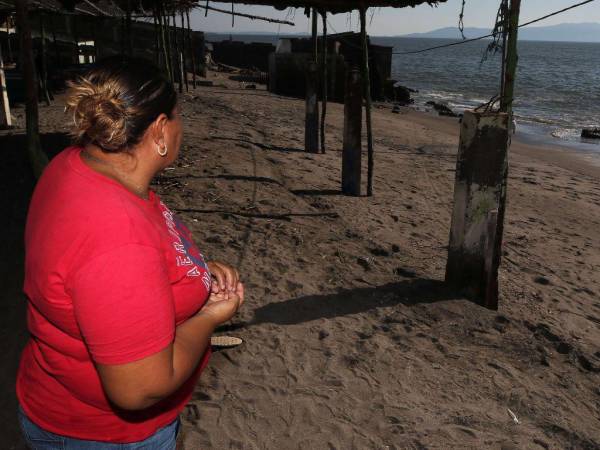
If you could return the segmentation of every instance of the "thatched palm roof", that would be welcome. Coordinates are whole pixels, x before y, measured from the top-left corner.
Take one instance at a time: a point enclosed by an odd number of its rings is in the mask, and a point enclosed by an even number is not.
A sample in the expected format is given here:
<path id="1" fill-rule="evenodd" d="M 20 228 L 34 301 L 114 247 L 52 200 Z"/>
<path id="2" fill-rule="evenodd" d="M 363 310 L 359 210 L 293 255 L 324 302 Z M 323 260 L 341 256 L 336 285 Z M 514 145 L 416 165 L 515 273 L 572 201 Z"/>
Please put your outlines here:
<path id="1" fill-rule="evenodd" d="M 322 10 L 330 11 L 335 13 L 351 11 L 363 8 L 378 7 L 393 7 L 397 8 L 414 7 L 425 3 L 433 6 L 448 0 L 350 0 L 237 0 L 232 3 L 240 4 L 272 6 L 281 10 L 289 7 L 306 8 L 315 8 Z M 231 1 L 225 0 L 214 0 L 218 2 L 231 3 Z"/>
<path id="2" fill-rule="evenodd" d="M 425 3 L 433 6 L 448 0 L 304 0 L 233 0 L 210 0 L 211 3 L 228 3 L 271 6 L 283 10 L 289 7 L 304 8 L 315 8 L 319 10 L 337 13 L 372 7 L 393 7 L 397 8 L 414 7 Z M 42 9 L 52 11 L 69 11 L 86 14 L 122 16 L 126 7 L 126 0 L 29 0 L 29 9 Z M 190 9 L 199 4 L 205 5 L 206 0 L 160 0 L 166 10 Z M 137 12 L 151 11 L 159 0 L 130 0 L 129 5 Z M 5 10 L 14 10 L 14 0 L 0 0 L 0 11 Z"/>

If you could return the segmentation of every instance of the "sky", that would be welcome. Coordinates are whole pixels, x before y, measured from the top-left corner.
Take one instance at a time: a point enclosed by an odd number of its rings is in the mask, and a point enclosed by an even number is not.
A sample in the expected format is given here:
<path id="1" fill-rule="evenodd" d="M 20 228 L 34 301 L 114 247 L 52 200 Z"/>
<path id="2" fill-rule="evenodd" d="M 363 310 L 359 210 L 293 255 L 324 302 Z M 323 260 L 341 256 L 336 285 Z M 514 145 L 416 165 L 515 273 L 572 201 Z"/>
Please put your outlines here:
<path id="1" fill-rule="evenodd" d="M 368 33 L 374 36 L 386 36 L 428 31 L 439 28 L 457 25 L 462 0 L 449 0 L 435 9 L 426 4 L 413 8 L 396 9 L 392 8 L 376 9 L 372 20 L 369 24 Z M 210 11 L 206 18 L 203 11 L 197 10 L 192 13 L 192 27 L 200 31 L 229 33 L 234 32 L 310 33 L 310 21 L 304 16 L 302 8 L 293 10 L 292 17 L 288 16 L 288 11 L 280 11 L 270 7 L 236 5 L 235 11 L 279 19 L 287 19 L 294 22 L 296 26 L 279 25 L 237 17 L 233 29 L 230 15 Z M 492 28 L 500 0 L 466 0 L 466 5 L 464 22 L 466 27 L 477 27 Z M 543 26 L 567 22 L 575 23 L 582 22 L 600 22 L 600 0 L 596 1 L 541 22 L 536 25 Z M 531 20 L 579 2 L 576 0 L 522 0 L 521 22 Z M 350 30 L 358 31 L 358 13 L 333 15 L 330 21 L 330 32 L 342 32 Z M 209 2 L 214 7 L 231 10 L 231 3 Z M 371 10 L 366 17 L 371 18 Z"/>

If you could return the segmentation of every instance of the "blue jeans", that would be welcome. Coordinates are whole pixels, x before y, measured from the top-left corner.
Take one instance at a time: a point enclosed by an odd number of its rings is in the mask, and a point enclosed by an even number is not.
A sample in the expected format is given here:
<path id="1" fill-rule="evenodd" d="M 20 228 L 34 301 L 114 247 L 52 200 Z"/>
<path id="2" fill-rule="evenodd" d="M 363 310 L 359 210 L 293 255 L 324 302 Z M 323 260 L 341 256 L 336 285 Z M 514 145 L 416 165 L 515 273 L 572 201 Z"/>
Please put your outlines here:
<path id="1" fill-rule="evenodd" d="M 29 420 L 20 407 L 19 408 L 18 415 L 21 428 L 23 434 L 29 447 L 33 450 L 176 450 L 176 440 L 180 424 L 179 419 L 160 429 L 154 434 L 143 441 L 124 444 L 120 444 L 82 440 L 54 434 L 44 430 Z"/>

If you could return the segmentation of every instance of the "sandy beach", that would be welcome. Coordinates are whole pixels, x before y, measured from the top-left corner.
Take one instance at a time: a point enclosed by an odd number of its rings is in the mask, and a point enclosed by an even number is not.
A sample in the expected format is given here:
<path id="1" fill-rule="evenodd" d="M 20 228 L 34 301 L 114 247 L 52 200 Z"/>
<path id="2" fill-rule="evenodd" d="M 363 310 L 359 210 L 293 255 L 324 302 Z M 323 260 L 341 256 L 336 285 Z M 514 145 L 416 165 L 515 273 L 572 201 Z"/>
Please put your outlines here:
<path id="1" fill-rule="evenodd" d="M 340 195 L 343 104 L 329 104 L 327 154 L 304 153 L 304 102 L 250 89 L 211 71 L 215 87 L 200 87 L 182 97 L 185 135 L 180 161 L 157 178 L 154 187 L 168 206 L 183 216 L 205 256 L 237 265 L 246 284 L 247 302 L 239 316 L 218 334 L 234 334 L 246 342 L 236 349 L 216 352 L 183 416 L 185 449 L 203 449 L 600 449 L 600 164 L 571 151 L 514 142 L 510 154 L 509 202 L 506 218 L 504 256 L 500 271 L 500 311 L 485 310 L 447 290 L 443 283 L 450 223 L 459 121 L 406 109 L 393 115 L 390 105 L 377 105 L 373 113 L 376 156 L 373 198 Z M 27 335 L 24 314 L 22 229 L 33 179 L 27 174 L 20 130 L 0 135 L 6 161 L 2 169 L 5 240 L 3 247 L 0 351 L 6 360 L 1 368 L 0 439 L 6 449 L 23 449 L 16 422 L 14 388 L 16 365 Z M 40 123 L 50 152 L 61 151 L 66 124 L 61 96 L 49 107 L 41 106 Z M 14 114 L 21 125 L 25 111 L 17 106 Z"/>

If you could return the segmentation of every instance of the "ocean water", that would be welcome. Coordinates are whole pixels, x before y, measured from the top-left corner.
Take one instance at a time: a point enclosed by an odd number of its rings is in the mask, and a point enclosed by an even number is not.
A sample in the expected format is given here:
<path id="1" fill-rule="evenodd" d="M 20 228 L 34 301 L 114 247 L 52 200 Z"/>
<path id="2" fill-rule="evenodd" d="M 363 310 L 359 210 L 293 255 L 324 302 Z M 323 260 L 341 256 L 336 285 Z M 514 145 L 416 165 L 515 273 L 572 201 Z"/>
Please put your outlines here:
<path id="1" fill-rule="evenodd" d="M 600 140 L 584 140 L 580 137 L 582 127 L 600 127 L 600 43 L 580 43 L 519 41 L 519 60 L 514 103 L 518 134 L 523 138 L 600 153 Z M 420 92 L 414 95 L 417 107 L 423 107 L 428 100 L 443 101 L 458 112 L 477 106 L 488 101 L 500 92 L 500 55 L 491 55 L 482 63 L 482 58 L 489 41 L 483 40 L 418 54 L 406 55 L 394 55 L 392 63 L 392 77 L 404 85 Z M 447 39 L 402 38 L 371 37 L 373 43 L 393 47 L 395 52 L 413 51 L 454 42 Z M 274 35 L 234 35 L 233 39 L 251 42 L 277 42 L 278 37 Z M 209 40 L 228 39 L 229 35 L 209 35 Z"/>
<path id="2" fill-rule="evenodd" d="M 582 140 L 580 136 L 582 127 L 600 127 L 600 43 L 579 43 L 520 41 L 519 46 L 519 59 L 514 106 L 519 132 L 537 136 L 563 145 L 600 150 L 600 142 Z M 418 54 L 406 55 L 394 55 L 391 75 L 405 85 L 420 91 L 415 95 L 417 104 L 423 104 L 429 100 L 447 102 L 449 106 L 458 111 L 480 105 L 499 93 L 500 87 L 500 54 L 490 55 L 486 61 L 481 61 L 489 41 L 479 41 Z M 371 38 L 375 43 L 392 46 L 396 52 L 411 51 L 454 42 L 444 39 L 395 38 Z"/>

